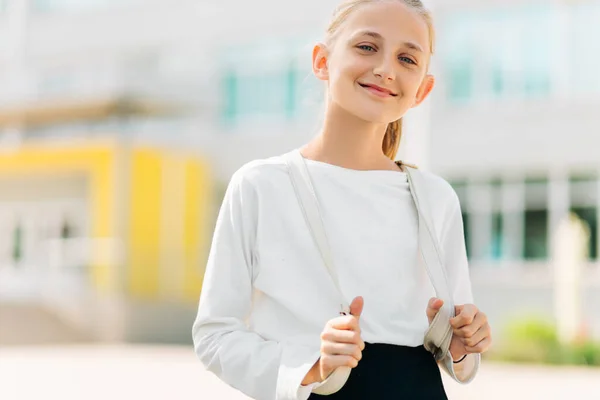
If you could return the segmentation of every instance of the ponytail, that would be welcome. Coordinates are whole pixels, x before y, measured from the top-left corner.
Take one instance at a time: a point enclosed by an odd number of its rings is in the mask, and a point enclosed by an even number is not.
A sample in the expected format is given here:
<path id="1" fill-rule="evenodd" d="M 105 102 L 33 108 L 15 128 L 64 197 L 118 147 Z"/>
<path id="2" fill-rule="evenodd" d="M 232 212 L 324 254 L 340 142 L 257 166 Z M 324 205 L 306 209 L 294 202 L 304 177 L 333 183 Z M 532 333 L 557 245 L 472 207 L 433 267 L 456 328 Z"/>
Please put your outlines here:
<path id="1" fill-rule="evenodd" d="M 392 160 L 395 161 L 396 156 L 398 151 L 401 138 L 402 134 L 402 119 L 391 122 L 388 124 L 384 138 L 382 144 L 382 149 L 384 154 Z"/>

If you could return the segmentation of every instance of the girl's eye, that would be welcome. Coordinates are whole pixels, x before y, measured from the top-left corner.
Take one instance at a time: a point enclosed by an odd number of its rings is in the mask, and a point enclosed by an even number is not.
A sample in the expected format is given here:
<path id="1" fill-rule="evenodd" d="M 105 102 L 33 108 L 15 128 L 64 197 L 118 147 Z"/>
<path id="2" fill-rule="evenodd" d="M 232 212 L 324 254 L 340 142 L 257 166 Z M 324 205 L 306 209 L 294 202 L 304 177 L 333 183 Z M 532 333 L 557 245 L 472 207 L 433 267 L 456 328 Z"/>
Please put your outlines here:
<path id="1" fill-rule="evenodd" d="M 416 65 L 416 62 L 412 59 L 408 57 L 402 56 L 400 56 L 399 59 L 400 61 L 415 65 Z"/>
<path id="2" fill-rule="evenodd" d="M 357 47 L 362 50 L 369 51 L 375 51 L 375 48 L 373 46 L 364 44 L 366 45 L 358 45 Z"/>

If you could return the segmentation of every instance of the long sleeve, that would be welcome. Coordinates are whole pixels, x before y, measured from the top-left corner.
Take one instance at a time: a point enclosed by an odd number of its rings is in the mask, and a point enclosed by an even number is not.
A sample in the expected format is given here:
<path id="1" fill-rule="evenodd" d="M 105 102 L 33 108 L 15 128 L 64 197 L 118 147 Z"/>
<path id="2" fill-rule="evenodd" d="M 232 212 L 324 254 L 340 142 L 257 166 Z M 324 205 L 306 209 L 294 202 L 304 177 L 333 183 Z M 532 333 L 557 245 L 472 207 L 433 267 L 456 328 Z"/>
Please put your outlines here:
<path id="1" fill-rule="evenodd" d="M 444 259 L 444 264 L 448 271 L 449 284 L 453 294 L 453 299 L 455 304 L 462 304 L 473 303 L 473 298 L 466 251 L 462 215 L 459 200 L 453 191 L 453 198 L 447 209 L 445 223 L 441 238 L 441 247 Z M 460 363 L 454 364 L 451 356 L 449 355 L 444 358 L 440 364 L 442 368 L 457 382 L 466 384 L 473 380 L 479 368 L 480 362 L 480 354 L 470 354 Z"/>
<path id="2" fill-rule="evenodd" d="M 302 390 L 301 381 L 319 357 L 319 351 L 305 346 L 265 339 L 249 329 L 245 322 L 252 309 L 253 269 L 256 261 L 255 248 L 257 223 L 258 197 L 248 177 L 237 171 L 229 185 L 217 221 L 207 266 L 196 320 L 193 326 L 193 338 L 195 350 L 203 365 L 226 383 L 257 400 L 305 400 L 310 395 L 310 391 Z"/>

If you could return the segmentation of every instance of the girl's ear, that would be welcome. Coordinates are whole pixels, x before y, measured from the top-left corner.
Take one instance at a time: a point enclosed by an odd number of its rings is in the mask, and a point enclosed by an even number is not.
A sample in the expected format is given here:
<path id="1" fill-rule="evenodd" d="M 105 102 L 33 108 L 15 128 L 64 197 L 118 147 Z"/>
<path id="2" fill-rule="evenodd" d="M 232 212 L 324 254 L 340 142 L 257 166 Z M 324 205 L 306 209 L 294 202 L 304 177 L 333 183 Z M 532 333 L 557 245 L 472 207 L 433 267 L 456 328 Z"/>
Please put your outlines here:
<path id="1" fill-rule="evenodd" d="M 435 82 L 435 78 L 431 75 L 427 74 L 423 80 L 418 90 L 413 107 L 415 107 L 422 103 L 426 99 L 433 89 Z"/>
<path id="2" fill-rule="evenodd" d="M 316 77 L 320 80 L 326 81 L 329 79 L 328 66 L 328 51 L 326 46 L 322 43 L 317 43 L 314 48 L 312 55 L 312 62 L 313 72 Z"/>

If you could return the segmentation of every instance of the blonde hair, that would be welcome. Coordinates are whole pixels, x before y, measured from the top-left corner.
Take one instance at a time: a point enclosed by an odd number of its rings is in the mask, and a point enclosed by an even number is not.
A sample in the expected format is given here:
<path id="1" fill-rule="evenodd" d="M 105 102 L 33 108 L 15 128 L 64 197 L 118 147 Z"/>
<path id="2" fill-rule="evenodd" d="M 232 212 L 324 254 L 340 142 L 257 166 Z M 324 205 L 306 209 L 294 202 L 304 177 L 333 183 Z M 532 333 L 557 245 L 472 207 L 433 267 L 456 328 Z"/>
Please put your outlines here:
<path id="1" fill-rule="evenodd" d="M 421 16 L 428 25 L 430 42 L 430 54 L 434 53 L 435 33 L 432 15 L 428 9 L 426 8 L 421 0 L 345 0 L 335 11 L 331 22 L 326 31 L 326 43 L 331 45 L 344 22 L 345 22 L 350 14 L 362 5 L 372 3 L 398 1 L 415 11 Z M 391 159 L 395 160 L 402 135 L 402 119 L 388 123 L 382 146 L 383 153 Z"/>

